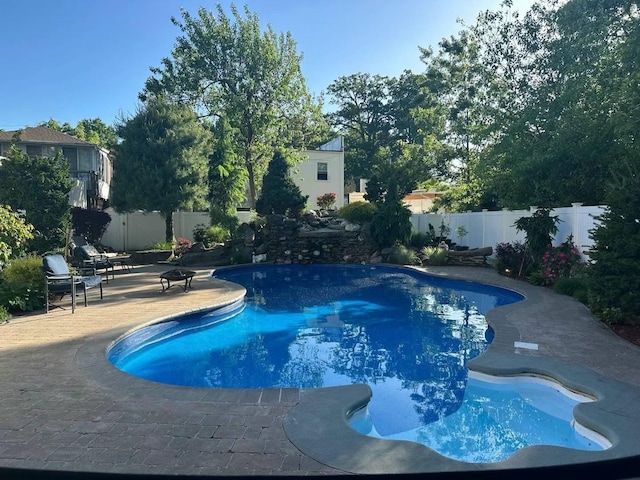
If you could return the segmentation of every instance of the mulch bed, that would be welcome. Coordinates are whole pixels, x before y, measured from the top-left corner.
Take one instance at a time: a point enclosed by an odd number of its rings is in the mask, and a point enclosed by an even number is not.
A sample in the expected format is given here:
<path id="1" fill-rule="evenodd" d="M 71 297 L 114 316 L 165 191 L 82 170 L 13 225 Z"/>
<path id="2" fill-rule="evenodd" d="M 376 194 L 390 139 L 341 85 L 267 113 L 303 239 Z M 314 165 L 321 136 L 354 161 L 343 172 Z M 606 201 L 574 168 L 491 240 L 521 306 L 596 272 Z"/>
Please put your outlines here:
<path id="1" fill-rule="evenodd" d="M 636 345 L 640 346 L 640 324 L 617 324 L 611 326 L 612 331 L 622 338 Z"/>

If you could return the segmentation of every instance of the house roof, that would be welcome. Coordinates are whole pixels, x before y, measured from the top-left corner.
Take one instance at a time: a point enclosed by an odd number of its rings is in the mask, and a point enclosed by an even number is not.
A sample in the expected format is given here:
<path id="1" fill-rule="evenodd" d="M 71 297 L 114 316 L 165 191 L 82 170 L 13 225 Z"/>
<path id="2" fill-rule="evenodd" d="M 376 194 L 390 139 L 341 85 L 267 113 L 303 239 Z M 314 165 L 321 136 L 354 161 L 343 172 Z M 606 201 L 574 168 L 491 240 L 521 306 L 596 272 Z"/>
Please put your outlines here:
<path id="1" fill-rule="evenodd" d="M 0 141 L 11 141 L 15 133 L 20 132 L 21 143 L 53 144 L 60 145 L 76 145 L 95 146 L 94 144 L 77 138 L 68 134 L 42 126 L 37 127 L 28 127 L 20 130 L 12 131 L 0 131 Z"/>
<path id="2" fill-rule="evenodd" d="M 431 190 L 430 191 L 418 190 L 414 190 L 414 191 L 405 196 L 403 200 L 410 200 L 433 199 L 442 196 L 442 192 L 435 191 Z"/>

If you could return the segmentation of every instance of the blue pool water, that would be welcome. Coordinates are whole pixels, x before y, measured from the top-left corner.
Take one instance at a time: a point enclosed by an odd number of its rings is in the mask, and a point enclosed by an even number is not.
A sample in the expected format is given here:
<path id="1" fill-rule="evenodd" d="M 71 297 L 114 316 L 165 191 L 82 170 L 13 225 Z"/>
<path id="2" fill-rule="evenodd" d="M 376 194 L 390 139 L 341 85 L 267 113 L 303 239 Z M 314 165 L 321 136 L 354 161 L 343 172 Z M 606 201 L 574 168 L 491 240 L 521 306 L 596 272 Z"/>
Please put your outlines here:
<path id="1" fill-rule="evenodd" d="M 307 265 L 257 265 L 216 271 L 213 276 L 243 285 L 247 290 L 246 301 L 214 311 L 192 315 L 146 327 L 119 340 L 108 352 L 108 359 L 117 367 L 133 375 L 153 381 L 177 385 L 228 388 L 258 388 L 281 387 L 311 388 L 360 383 L 367 383 L 374 393 L 366 411 L 352 420 L 353 427 L 366 434 L 421 442 L 445 455 L 465 461 L 500 461 L 525 445 L 543 443 L 590 450 L 602 447 L 575 433 L 569 424 L 573 402 L 565 403 L 563 409 L 553 408 L 551 413 L 535 408 L 521 395 L 504 386 L 498 395 L 494 386 L 467 377 L 466 361 L 483 353 L 493 337 L 483 314 L 492 308 L 519 301 L 524 297 L 512 291 L 490 286 L 430 277 L 411 270 L 391 267 Z M 473 439 L 483 436 L 493 443 L 502 438 L 504 444 L 491 449 Z M 516 430 L 525 422 L 540 435 L 526 435 Z M 544 429 L 530 426 L 541 425 L 543 415 L 557 420 Z M 567 431 L 556 438 L 560 423 Z M 508 420 L 520 416 L 520 425 Z M 486 456 L 477 449 L 494 452 Z M 520 401 L 519 410 L 511 408 Z"/>

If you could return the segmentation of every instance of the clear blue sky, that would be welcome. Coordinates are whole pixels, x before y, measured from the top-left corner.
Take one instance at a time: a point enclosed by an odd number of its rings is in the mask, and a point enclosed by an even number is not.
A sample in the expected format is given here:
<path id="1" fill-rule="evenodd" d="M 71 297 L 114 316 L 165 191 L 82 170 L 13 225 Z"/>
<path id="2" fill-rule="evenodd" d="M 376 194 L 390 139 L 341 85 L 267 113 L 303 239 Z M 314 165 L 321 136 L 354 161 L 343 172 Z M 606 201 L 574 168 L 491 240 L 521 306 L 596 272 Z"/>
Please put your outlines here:
<path id="1" fill-rule="evenodd" d="M 75 126 L 80 119 L 98 117 L 110 125 L 118 118 L 135 114 L 137 97 L 150 73 L 149 67 L 159 66 L 162 58 L 169 56 L 176 38 L 182 32 L 170 22 L 171 16 L 180 17 L 180 6 L 194 14 L 200 6 L 213 10 L 220 2 L 229 16 L 228 1 L 184 0 L 2 0 L 0 44 L 0 129 L 12 130 L 35 125 L 50 118 Z M 248 0 L 232 2 L 241 9 L 246 5 L 259 17 L 262 25 L 271 24 L 276 32 L 290 31 L 303 57 L 302 70 L 310 90 L 316 94 L 323 92 L 331 82 L 339 77 L 361 72 L 399 77 L 403 70 L 423 71 L 418 46 L 436 48 L 439 41 L 460 31 L 459 17 L 471 25 L 478 13 L 486 9 L 497 10 L 502 0 Z M 514 0 L 514 7 L 525 13 L 535 0 Z"/>

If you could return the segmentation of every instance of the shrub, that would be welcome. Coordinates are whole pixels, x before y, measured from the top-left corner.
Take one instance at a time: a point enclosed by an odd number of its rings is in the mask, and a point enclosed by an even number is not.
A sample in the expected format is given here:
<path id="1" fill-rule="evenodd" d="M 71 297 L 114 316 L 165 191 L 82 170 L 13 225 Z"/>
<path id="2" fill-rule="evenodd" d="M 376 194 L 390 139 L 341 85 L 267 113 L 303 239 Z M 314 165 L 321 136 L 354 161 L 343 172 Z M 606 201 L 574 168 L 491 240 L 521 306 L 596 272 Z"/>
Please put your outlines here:
<path id="1" fill-rule="evenodd" d="M 220 225 L 214 225 L 206 226 L 203 224 L 197 224 L 193 231 L 193 235 L 194 241 L 203 243 L 207 248 L 217 243 L 221 243 L 230 238 L 230 231 L 226 228 Z"/>
<path id="2" fill-rule="evenodd" d="M 406 244 L 411 234 L 412 225 L 410 221 L 411 215 L 411 211 L 400 202 L 387 199 L 386 201 L 378 206 L 378 210 L 371 220 L 370 227 L 370 232 L 372 240 L 380 247 L 392 246 L 396 243 Z"/>
<path id="3" fill-rule="evenodd" d="M 25 221 L 18 213 L 13 211 L 9 206 L 0 205 L 0 269 L 13 258 L 20 256 L 25 251 L 27 241 L 33 238 L 33 226 Z"/>
<path id="4" fill-rule="evenodd" d="M 539 286 L 543 286 L 544 284 L 544 280 L 542 276 L 542 273 L 538 271 L 534 271 L 536 272 L 533 272 L 529 275 L 527 277 L 528 282 L 533 285 Z"/>
<path id="5" fill-rule="evenodd" d="M 361 224 L 368 222 L 370 222 L 377 211 L 377 206 L 373 203 L 362 201 L 358 201 L 347 204 L 338 210 L 338 216 L 352 223 Z"/>
<path id="6" fill-rule="evenodd" d="M 9 311 L 31 311 L 38 310 L 44 307 L 44 279 L 42 271 L 42 258 L 35 256 L 28 256 L 21 259 L 15 259 L 3 269 L 0 287 L 0 305 L 4 307 Z"/>
<path id="7" fill-rule="evenodd" d="M 331 192 L 330 193 L 326 193 L 317 197 L 316 202 L 320 209 L 327 210 L 331 208 L 335 203 L 337 197 L 335 193 Z"/>
<path id="8" fill-rule="evenodd" d="M 195 242 L 199 242 L 206 243 L 206 231 L 208 227 L 204 224 L 196 224 L 192 232 L 193 236 Z"/>
<path id="9" fill-rule="evenodd" d="M 589 297 L 588 288 L 584 287 L 586 288 L 582 290 L 576 290 L 572 295 L 575 299 L 584 304 L 587 305 L 589 304 Z"/>
<path id="10" fill-rule="evenodd" d="M 409 241 L 409 245 L 415 248 L 420 249 L 431 244 L 433 240 L 432 236 L 428 233 L 424 233 L 416 231 L 411 233 Z"/>
<path id="11" fill-rule="evenodd" d="M 577 292 L 582 291 L 587 291 L 586 283 L 582 279 L 565 277 L 566 278 L 559 278 L 553 286 L 553 289 L 556 293 L 569 296 L 575 296 Z"/>
<path id="12" fill-rule="evenodd" d="M 11 317 L 10 313 L 9 312 L 5 307 L 0 305 L 0 323 L 7 323 Z"/>
<path id="13" fill-rule="evenodd" d="M 229 232 L 234 230 L 238 227 L 239 221 L 237 215 L 233 213 L 224 212 L 217 208 L 212 208 L 210 211 L 211 226 L 221 226 Z"/>
<path id="14" fill-rule="evenodd" d="M 420 262 L 418 257 L 414 250 L 410 249 L 403 245 L 397 245 L 392 247 L 391 251 L 388 258 L 389 263 L 401 265 L 418 265 Z"/>
<path id="15" fill-rule="evenodd" d="M 175 246 L 174 247 L 174 253 L 177 255 L 181 255 L 185 253 L 191 248 L 192 242 L 189 240 L 185 238 L 178 238 L 178 239 Z"/>
<path id="16" fill-rule="evenodd" d="M 154 243 L 149 246 L 149 250 L 172 250 L 173 248 L 173 242 L 169 241 L 164 241 L 162 242 L 158 242 Z"/>
<path id="17" fill-rule="evenodd" d="M 98 244 L 106 231 L 111 221 L 111 217 L 107 212 L 96 210 L 85 209 L 78 207 L 72 207 L 71 212 L 73 230 L 75 234 L 83 237 L 91 244 Z"/>
<path id="18" fill-rule="evenodd" d="M 576 246 L 573 243 L 571 235 L 567 240 L 557 247 L 549 247 L 542 257 L 541 271 L 545 286 L 549 286 L 554 285 L 559 278 L 564 277 L 570 277 L 575 269 L 582 261 L 580 254 Z"/>
<path id="19" fill-rule="evenodd" d="M 447 256 L 447 249 L 442 247 L 432 246 L 428 246 L 423 248 L 421 252 L 425 259 L 425 264 L 433 266 L 446 265 L 448 257 Z"/>
<path id="20" fill-rule="evenodd" d="M 208 227 L 206 233 L 206 237 L 208 244 L 221 243 L 230 238 L 230 231 L 222 226 L 218 225 L 213 225 Z"/>
<path id="21" fill-rule="evenodd" d="M 27 242 L 27 251 L 43 253 L 65 246 L 67 229 L 70 218 L 69 192 L 73 186 L 69 173 L 69 164 L 60 151 L 54 158 L 39 156 L 32 157 L 13 146 L 9 149 L 8 160 L 2 162 L 2 175 L 0 175 L 0 204 L 10 205 L 15 209 L 25 210 L 25 221 L 34 227 L 32 239 Z"/>
<path id="22" fill-rule="evenodd" d="M 496 256 L 498 263 L 497 268 L 500 273 L 508 276 L 519 277 L 526 276 L 529 272 L 531 265 L 531 256 L 528 254 L 526 246 L 521 242 L 510 242 L 497 243 L 496 248 Z"/>
<path id="23" fill-rule="evenodd" d="M 268 221 L 266 217 L 255 214 L 256 215 L 252 215 L 248 223 L 251 228 L 256 232 L 260 231 L 267 225 Z"/>
<path id="24" fill-rule="evenodd" d="M 515 223 L 516 231 L 524 231 L 526 235 L 525 243 L 534 263 L 538 263 L 541 259 L 547 247 L 551 244 L 553 237 L 558 232 L 557 223 L 560 221 L 558 216 L 550 216 L 550 208 L 538 208 L 531 216 L 519 218 Z"/>

